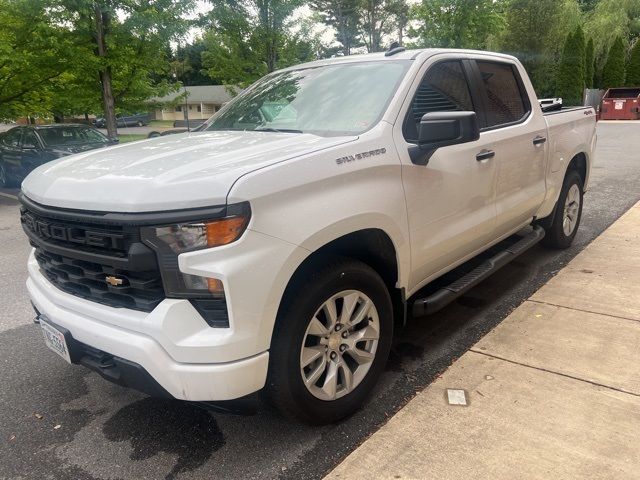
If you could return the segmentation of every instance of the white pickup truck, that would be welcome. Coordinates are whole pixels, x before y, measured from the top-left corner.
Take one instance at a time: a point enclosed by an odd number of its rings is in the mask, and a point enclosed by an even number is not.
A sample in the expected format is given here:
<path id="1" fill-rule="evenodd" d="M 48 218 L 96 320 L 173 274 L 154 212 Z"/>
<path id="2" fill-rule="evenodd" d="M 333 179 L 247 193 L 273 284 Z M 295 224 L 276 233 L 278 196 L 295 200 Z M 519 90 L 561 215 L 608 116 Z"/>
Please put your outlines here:
<path id="1" fill-rule="evenodd" d="M 479 51 L 433 49 L 409 51 L 397 48 L 383 53 L 323 60 L 274 72 L 255 83 L 207 121 L 199 131 L 151 139 L 71 156 L 39 167 L 22 183 L 22 225 L 33 247 L 28 263 L 28 289 L 48 346 L 70 362 L 85 365 L 111 381 L 155 395 L 191 401 L 221 401 L 241 398 L 260 391 L 285 414 L 316 425 L 338 420 L 360 407 L 381 375 L 391 347 L 394 326 L 402 325 L 408 312 L 417 317 L 437 310 L 540 240 L 555 248 L 569 247 L 578 228 L 596 140 L 594 110 L 590 106 L 543 114 L 525 70 L 515 57 Z M 475 257 L 475 264 L 451 280 L 452 271 Z"/>

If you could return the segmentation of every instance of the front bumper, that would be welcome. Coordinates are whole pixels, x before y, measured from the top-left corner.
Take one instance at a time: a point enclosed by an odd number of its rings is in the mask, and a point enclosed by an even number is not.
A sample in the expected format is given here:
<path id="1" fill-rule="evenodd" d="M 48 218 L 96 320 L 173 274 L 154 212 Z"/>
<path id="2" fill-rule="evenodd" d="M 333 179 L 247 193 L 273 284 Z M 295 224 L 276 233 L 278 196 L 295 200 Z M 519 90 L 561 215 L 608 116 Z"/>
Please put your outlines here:
<path id="1" fill-rule="evenodd" d="M 260 390 L 264 385 L 267 373 L 269 353 L 265 351 L 244 359 L 217 363 L 202 363 L 203 351 L 173 344 L 170 340 L 174 332 L 161 330 L 163 324 L 175 325 L 174 319 L 181 320 L 189 333 L 190 320 L 203 324 L 202 320 L 187 300 L 165 300 L 151 313 L 109 307 L 85 300 L 63 292 L 50 284 L 40 272 L 37 262 L 32 254 L 29 260 L 29 277 L 27 287 L 34 306 L 54 324 L 69 331 L 74 340 L 124 361 L 138 365 L 169 395 L 177 399 L 192 401 L 219 401 L 236 399 Z M 142 329 L 173 345 L 173 355 L 155 338 L 146 333 L 140 333 Z M 126 385 L 144 391 L 144 386 Z M 204 325 L 203 329 L 214 330 Z M 192 361 L 183 361 L 191 356 Z"/>

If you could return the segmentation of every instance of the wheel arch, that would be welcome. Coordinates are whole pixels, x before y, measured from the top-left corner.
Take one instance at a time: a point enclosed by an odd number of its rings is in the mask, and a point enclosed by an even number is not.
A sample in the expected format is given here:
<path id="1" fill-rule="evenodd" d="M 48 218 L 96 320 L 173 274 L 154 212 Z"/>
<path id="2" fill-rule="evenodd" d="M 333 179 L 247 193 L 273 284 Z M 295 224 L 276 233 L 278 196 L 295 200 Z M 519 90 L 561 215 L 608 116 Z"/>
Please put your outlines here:
<path id="1" fill-rule="evenodd" d="M 586 187 L 588 182 L 588 178 L 590 170 L 589 165 L 590 167 L 589 160 L 587 155 L 584 151 L 575 154 L 572 158 L 568 165 L 563 178 L 564 179 L 570 170 L 576 170 L 581 177 L 583 181 L 583 191 L 586 191 Z"/>
<path id="2" fill-rule="evenodd" d="M 393 303 L 395 320 L 405 322 L 405 307 L 404 288 L 400 287 L 400 274 L 401 270 L 399 252 L 390 235 L 381 228 L 365 228 L 336 237 L 320 246 L 309 254 L 298 266 L 289 280 L 280 301 L 276 317 L 280 317 L 291 296 L 300 280 L 325 263 L 329 257 L 346 257 L 355 259 L 368 265 L 378 273 L 387 286 Z"/>

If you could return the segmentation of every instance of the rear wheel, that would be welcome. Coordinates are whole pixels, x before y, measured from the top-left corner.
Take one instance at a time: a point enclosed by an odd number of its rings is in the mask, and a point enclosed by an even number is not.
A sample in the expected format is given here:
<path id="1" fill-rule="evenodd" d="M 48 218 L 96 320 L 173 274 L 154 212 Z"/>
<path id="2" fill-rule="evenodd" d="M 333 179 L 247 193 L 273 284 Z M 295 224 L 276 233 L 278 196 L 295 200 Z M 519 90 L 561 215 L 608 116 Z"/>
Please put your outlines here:
<path id="1" fill-rule="evenodd" d="M 393 330 L 392 306 L 388 290 L 379 275 L 366 264 L 352 259 L 336 259 L 327 263 L 287 295 L 288 302 L 278 318 L 271 347 L 269 371 L 266 392 L 270 400 L 284 415 L 313 424 L 324 424 L 336 421 L 354 412 L 362 405 L 383 371 L 390 349 Z"/>
<path id="2" fill-rule="evenodd" d="M 571 170 L 566 175 L 551 225 L 546 230 L 546 234 L 542 242 L 548 247 L 560 249 L 568 248 L 572 244 L 578 229 L 581 218 L 583 199 L 583 180 L 577 171 Z"/>

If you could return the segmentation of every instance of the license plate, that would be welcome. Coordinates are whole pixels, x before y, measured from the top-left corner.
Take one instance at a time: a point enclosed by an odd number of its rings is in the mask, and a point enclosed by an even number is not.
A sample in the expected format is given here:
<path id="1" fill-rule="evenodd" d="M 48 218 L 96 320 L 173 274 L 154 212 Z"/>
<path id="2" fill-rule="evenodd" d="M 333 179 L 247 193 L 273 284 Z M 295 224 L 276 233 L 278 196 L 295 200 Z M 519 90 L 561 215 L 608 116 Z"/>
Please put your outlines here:
<path id="1" fill-rule="evenodd" d="M 68 362 L 71 363 L 69 351 L 63 333 L 58 330 L 41 319 L 40 323 L 46 346 L 62 357 Z"/>

